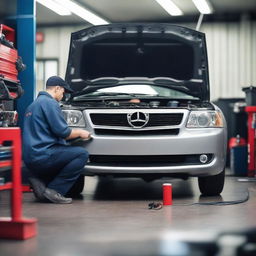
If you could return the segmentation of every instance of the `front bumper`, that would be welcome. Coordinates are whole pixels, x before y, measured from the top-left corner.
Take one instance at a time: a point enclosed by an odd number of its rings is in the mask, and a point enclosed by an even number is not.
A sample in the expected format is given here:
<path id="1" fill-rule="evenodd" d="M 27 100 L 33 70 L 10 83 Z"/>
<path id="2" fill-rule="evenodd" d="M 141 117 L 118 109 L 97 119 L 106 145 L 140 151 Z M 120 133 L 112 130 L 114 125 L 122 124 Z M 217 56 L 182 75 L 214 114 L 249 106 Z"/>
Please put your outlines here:
<path id="1" fill-rule="evenodd" d="M 224 170 L 226 159 L 226 128 L 211 128 L 191 129 L 183 128 L 178 135 L 172 136 L 140 136 L 136 137 L 126 136 L 94 136 L 93 140 L 84 143 L 79 146 L 84 146 L 91 155 L 97 155 L 128 156 L 132 155 L 136 156 L 159 157 L 163 155 L 172 157 L 193 154 L 195 155 L 208 154 L 212 155 L 211 160 L 205 164 L 201 163 L 166 163 L 162 162 L 158 164 L 156 163 L 152 164 L 142 163 L 129 164 L 120 162 L 118 164 L 90 162 L 85 166 L 85 170 L 90 173 L 99 175 L 108 174 L 185 174 L 191 176 L 205 176 L 216 175 Z"/>

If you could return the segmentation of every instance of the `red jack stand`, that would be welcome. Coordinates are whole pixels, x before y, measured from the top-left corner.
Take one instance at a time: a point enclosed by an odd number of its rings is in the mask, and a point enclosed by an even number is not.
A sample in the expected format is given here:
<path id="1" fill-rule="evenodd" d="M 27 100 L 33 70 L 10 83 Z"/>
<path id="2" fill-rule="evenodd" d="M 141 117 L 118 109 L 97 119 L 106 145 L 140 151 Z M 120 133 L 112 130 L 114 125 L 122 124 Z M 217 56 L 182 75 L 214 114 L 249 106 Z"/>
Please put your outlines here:
<path id="1" fill-rule="evenodd" d="M 0 162 L 0 167 L 9 164 L 12 166 L 12 181 L 6 189 L 10 189 L 12 193 L 11 194 L 11 217 L 0 218 L 0 238 L 14 239 L 18 239 L 22 240 L 30 238 L 37 235 L 37 219 L 33 218 L 28 219 L 22 217 L 22 196 L 21 173 L 21 138 L 20 129 L 15 127 L 16 128 L 0 128 L 0 144 L 6 141 L 12 141 L 12 160 L 8 161 Z"/>

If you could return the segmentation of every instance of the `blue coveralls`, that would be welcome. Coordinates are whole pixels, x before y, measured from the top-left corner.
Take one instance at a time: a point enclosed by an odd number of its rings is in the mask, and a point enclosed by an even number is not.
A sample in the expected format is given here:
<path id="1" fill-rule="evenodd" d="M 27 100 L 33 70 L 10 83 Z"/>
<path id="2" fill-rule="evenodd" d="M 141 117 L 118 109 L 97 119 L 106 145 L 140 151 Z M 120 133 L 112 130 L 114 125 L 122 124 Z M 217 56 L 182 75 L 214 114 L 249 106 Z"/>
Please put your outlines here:
<path id="1" fill-rule="evenodd" d="M 88 152 L 81 147 L 68 146 L 65 139 L 70 135 L 71 131 L 64 118 L 60 107 L 57 101 L 47 92 L 40 92 L 37 98 L 26 110 L 24 119 L 23 136 L 23 160 L 31 172 L 43 180 L 47 185 L 47 187 L 55 190 L 63 195 L 67 193 L 80 175 L 88 159 Z"/>

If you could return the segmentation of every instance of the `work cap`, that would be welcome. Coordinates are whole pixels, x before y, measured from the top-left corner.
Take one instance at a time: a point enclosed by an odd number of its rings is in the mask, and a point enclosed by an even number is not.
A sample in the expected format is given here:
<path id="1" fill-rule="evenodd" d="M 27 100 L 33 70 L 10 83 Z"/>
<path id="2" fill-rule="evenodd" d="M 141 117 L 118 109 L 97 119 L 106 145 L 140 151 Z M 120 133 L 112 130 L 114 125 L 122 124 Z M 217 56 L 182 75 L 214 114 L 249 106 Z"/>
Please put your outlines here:
<path id="1" fill-rule="evenodd" d="M 50 76 L 46 82 L 46 86 L 60 86 L 64 88 L 66 90 L 64 91 L 70 93 L 74 92 L 66 82 L 61 78 L 57 76 L 51 76 L 51 78 Z"/>

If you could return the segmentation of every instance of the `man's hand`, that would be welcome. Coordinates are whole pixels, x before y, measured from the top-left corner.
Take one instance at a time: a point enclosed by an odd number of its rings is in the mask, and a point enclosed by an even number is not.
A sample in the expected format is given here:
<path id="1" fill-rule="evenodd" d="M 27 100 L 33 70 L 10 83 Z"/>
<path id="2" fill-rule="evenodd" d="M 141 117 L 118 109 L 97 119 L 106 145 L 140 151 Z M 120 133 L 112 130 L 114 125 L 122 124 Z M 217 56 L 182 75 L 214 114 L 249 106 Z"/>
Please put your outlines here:
<path id="1" fill-rule="evenodd" d="M 79 137 L 83 139 L 90 139 L 91 137 L 91 135 L 88 131 L 84 130 L 81 129 L 80 132 L 80 136 Z"/>
<path id="2" fill-rule="evenodd" d="M 91 138 L 91 134 L 87 131 L 82 129 L 72 129 L 71 133 L 70 134 L 66 139 L 66 140 L 70 140 L 75 139 L 80 137 L 82 139 L 86 139 L 86 140 Z"/>

